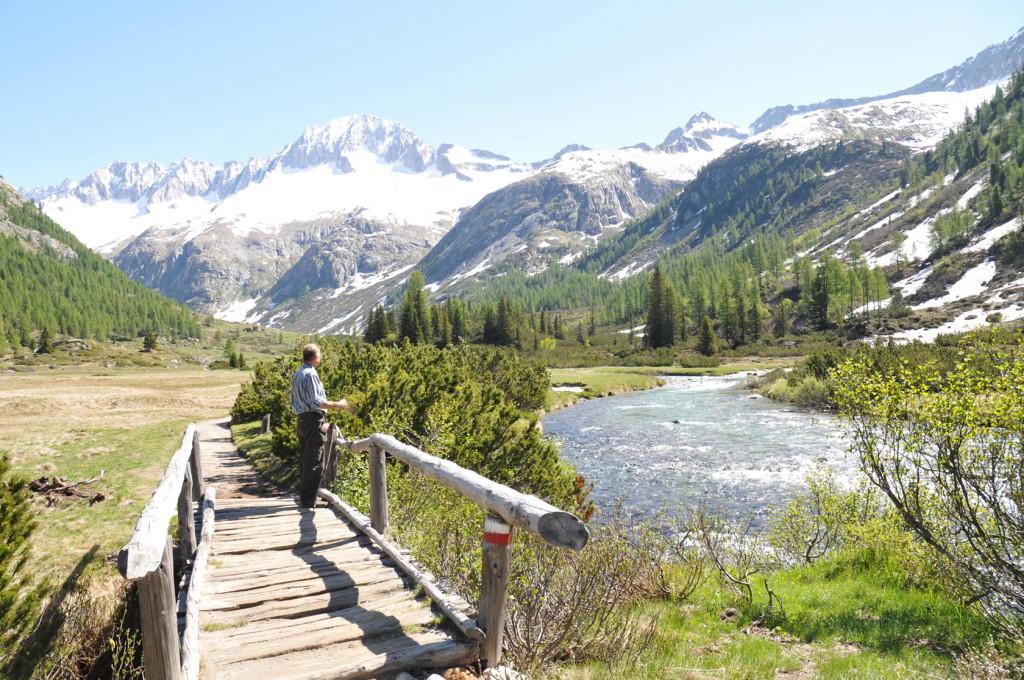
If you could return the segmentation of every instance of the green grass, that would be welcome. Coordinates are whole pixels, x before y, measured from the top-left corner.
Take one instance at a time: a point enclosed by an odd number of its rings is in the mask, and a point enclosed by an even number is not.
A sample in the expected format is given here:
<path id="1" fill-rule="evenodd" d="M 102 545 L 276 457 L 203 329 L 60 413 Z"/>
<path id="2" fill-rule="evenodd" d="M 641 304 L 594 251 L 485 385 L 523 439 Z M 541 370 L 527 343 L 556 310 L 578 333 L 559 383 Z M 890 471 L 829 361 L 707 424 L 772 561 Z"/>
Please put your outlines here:
<path id="1" fill-rule="evenodd" d="M 216 622 L 206 623 L 202 625 L 202 629 L 207 632 L 214 632 L 224 630 L 244 627 L 248 625 L 249 621 L 246 619 L 240 619 L 231 623 L 218 623 Z"/>
<path id="2" fill-rule="evenodd" d="M 639 605 L 660 619 L 655 642 L 637 662 L 604 669 L 593 666 L 559 667 L 556 677 L 569 679 L 598 678 L 644 679 L 649 678 L 684 678 L 771 679 L 784 672 L 801 672 L 800 678 L 868 678 L 880 680 L 914 678 L 950 678 L 953 653 L 983 645 L 991 633 L 979 616 L 944 592 L 908 585 L 881 567 L 862 567 L 839 558 L 810 567 L 791 569 L 769 576 L 769 585 L 782 602 L 785 615 L 762 625 L 767 598 L 760 578 L 752 606 L 738 603 L 732 591 L 713 580 L 705 584 L 687 603 L 661 601 Z M 740 613 L 731 619 L 723 619 L 723 612 L 733 606 Z"/>
<path id="3" fill-rule="evenodd" d="M 269 479 L 283 486 L 297 486 L 300 472 L 297 460 L 283 460 L 273 453 L 272 434 L 260 434 L 261 420 L 249 423 L 231 425 L 232 439 L 235 445 L 257 472 Z"/>
<path id="4" fill-rule="evenodd" d="M 747 357 L 744 361 L 711 368 L 690 368 L 678 366 L 606 366 L 587 368 L 560 368 L 550 369 L 552 386 L 578 386 L 583 388 L 583 392 L 573 392 L 549 390 L 547 404 L 549 409 L 555 409 L 574 404 L 581 398 L 601 397 L 654 388 L 666 384 L 660 376 L 717 376 L 768 369 L 788 364 L 789 360 L 762 360 Z"/>
<path id="5" fill-rule="evenodd" d="M 79 487 L 91 496 L 102 492 L 104 499 L 94 503 L 84 499 L 56 496 L 51 506 L 43 496 L 34 500 L 40 518 L 32 540 L 40 571 L 60 578 L 74 569 L 83 552 L 95 547 L 92 557 L 94 568 L 104 569 L 106 555 L 117 551 L 129 538 L 136 522 L 165 468 L 170 456 L 179 446 L 187 421 L 177 419 L 143 425 L 133 429 L 115 428 L 76 430 L 70 437 L 52 445 L 44 458 L 23 459 L 15 465 L 15 472 L 31 478 L 60 476 L 71 482 L 98 478 L 95 482 Z"/>

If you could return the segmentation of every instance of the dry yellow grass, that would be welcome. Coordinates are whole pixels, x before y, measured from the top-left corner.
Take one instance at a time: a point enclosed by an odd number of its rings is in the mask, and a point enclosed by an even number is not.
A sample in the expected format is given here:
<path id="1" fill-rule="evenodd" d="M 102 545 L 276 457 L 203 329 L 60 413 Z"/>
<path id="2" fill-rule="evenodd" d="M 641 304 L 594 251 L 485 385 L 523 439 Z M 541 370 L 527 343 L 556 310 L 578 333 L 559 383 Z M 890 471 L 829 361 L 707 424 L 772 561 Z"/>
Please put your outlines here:
<path id="1" fill-rule="evenodd" d="M 104 493 L 107 499 L 94 505 L 73 502 L 50 505 L 42 498 L 36 499 L 40 524 L 33 539 L 33 559 L 40 571 L 60 581 L 96 546 L 96 561 L 126 542 L 138 516 L 159 480 L 170 455 L 180 443 L 187 422 L 227 415 L 247 372 L 190 369 L 110 369 L 66 368 L 54 370 L 0 375 L 0 451 L 8 452 L 16 472 L 31 477 L 59 475 L 74 481 L 103 475 L 89 490 Z"/>

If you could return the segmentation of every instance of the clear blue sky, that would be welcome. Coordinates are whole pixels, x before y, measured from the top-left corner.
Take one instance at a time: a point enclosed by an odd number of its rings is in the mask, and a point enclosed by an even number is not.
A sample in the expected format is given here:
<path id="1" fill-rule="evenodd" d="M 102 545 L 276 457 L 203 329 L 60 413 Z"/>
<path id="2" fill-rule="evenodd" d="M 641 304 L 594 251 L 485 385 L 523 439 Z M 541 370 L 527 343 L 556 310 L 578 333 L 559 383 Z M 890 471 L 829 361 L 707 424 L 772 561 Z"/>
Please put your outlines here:
<path id="1" fill-rule="evenodd" d="M 186 156 L 216 163 L 270 154 L 298 137 L 306 126 L 353 113 L 370 113 L 401 122 L 431 145 L 450 142 L 502 153 L 523 162 L 545 159 L 569 142 L 604 148 L 657 142 L 699 110 L 744 127 L 770 106 L 885 93 L 909 86 L 1011 36 L 1024 22 L 1024 0 L 862 0 L 856 3 L 803 0 L 691 2 L 557 2 L 394 2 L 130 1 L 0 0 L 0 174 L 17 186 L 39 186 L 80 178 L 114 160 L 172 162 Z"/>

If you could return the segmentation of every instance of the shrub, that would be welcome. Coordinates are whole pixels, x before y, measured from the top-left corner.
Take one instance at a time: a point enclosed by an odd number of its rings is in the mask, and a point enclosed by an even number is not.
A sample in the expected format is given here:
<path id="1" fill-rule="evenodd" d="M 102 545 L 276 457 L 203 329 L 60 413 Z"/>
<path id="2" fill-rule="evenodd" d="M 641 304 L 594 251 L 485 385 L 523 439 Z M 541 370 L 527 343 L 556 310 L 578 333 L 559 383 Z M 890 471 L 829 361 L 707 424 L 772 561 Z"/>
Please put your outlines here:
<path id="1" fill-rule="evenodd" d="M 818 467 L 807 474 L 807 490 L 793 498 L 783 507 L 773 511 L 768 527 L 768 540 L 776 555 L 786 564 L 810 564 L 835 552 L 846 541 L 849 529 L 857 514 L 858 499 L 856 494 L 843 492 L 838 486 L 834 471 L 825 467 Z"/>
<path id="2" fill-rule="evenodd" d="M 651 531 L 640 541 L 630 540 L 620 519 L 600 526 L 591 525 L 591 540 L 580 553 L 548 546 L 519 530 L 514 533 L 505 633 L 506 654 L 518 669 L 531 672 L 561 660 L 611 662 L 641 653 L 651 639 L 656 621 L 643 618 L 634 605 L 638 598 L 653 595 L 652 574 L 663 568 L 656 545 L 667 545 Z M 388 490 L 392 532 L 403 547 L 410 549 L 429 570 L 465 599 L 476 603 L 481 583 L 481 536 L 485 512 L 463 497 L 422 476 L 395 465 L 388 471 Z M 680 584 L 686 579 L 677 572 L 666 580 Z M 358 491 L 356 500 L 368 506 L 368 499 Z M 687 597 L 697 585 L 691 584 L 684 593 Z"/>
<path id="3" fill-rule="evenodd" d="M 792 402 L 803 407 L 823 410 L 832 408 L 832 387 L 829 381 L 820 379 L 813 376 L 806 376 L 796 384 L 792 392 Z"/>
<path id="4" fill-rule="evenodd" d="M 279 363 L 272 368 L 266 365 L 263 361 L 259 361 L 254 369 L 252 379 L 243 384 L 231 410 L 232 423 L 250 422 L 261 418 L 266 414 L 271 414 L 271 428 L 280 426 L 281 415 L 290 408 L 290 383 L 284 374 Z"/>
<path id="5" fill-rule="evenodd" d="M 836 398 L 847 419 L 851 449 L 858 454 L 870 481 L 886 495 L 909 528 L 949 563 L 954 589 L 974 593 L 993 623 L 1008 630 L 1024 625 L 1024 523 L 1024 367 L 1021 344 L 1008 350 L 984 341 L 968 338 L 961 347 L 958 362 L 946 375 L 905 364 L 898 373 L 884 375 L 873 371 L 862 359 L 838 368 Z"/>
<path id="6" fill-rule="evenodd" d="M 652 641 L 658 619 L 644 616 L 634 605 L 636 594 L 642 587 L 642 570 L 636 568 L 635 552 L 619 526 L 591 526 L 592 540 L 581 552 L 554 549 L 527 536 L 517 542 L 509 583 L 509 600 L 505 628 L 505 649 L 516 668 L 531 673 L 559 661 L 599 661 L 604 665 L 639 656 Z"/>
<path id="7" fill-rule="evenodd" d="M 515 489 L 540 496 L 556 505 L 571 506 L 576 502 L 575 470 L 561 460 L 557 443 L 543 436 L 532 410 L 542 407 L 550 381 L 545 365 L 528 363 L 512 350 L 460 345 L 439 349 L 432 345 L 360 346 L 329 339 L 322 341 L 323 358 L 318 370 L 329 398 L 345 397 L 355 411 L 331 415 L 348 438 L 359 438 L 380 431 Z M 291 412 L 289 394 L 292 374 L 300 367 L 299 352 L 256 370 L 234 404 L 234 417 L 254 419 L 269 411 L 274 429 L 274 453 L 284 461 L 298 457 L 295 417 Z"/>

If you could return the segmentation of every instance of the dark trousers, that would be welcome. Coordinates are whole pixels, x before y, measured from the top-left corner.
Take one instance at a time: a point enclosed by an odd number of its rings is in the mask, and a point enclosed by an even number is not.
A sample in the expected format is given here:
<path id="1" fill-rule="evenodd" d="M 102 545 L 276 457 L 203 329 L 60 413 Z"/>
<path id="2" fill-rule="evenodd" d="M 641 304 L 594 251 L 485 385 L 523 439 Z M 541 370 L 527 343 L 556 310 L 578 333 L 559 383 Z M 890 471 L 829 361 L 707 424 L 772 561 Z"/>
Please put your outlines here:
<path id="1" fill-rule="evenodd" d="M 299 494 L 300 505 L 304 507 L 314 507 L 323 470 L 321 460 L 323 447 L 326 441 L 326 434 L 319 429 L 324 420 L 324 415 L 315 411 L 299 414 L 297 424 L 301 461 L 301 476 Z"/>

